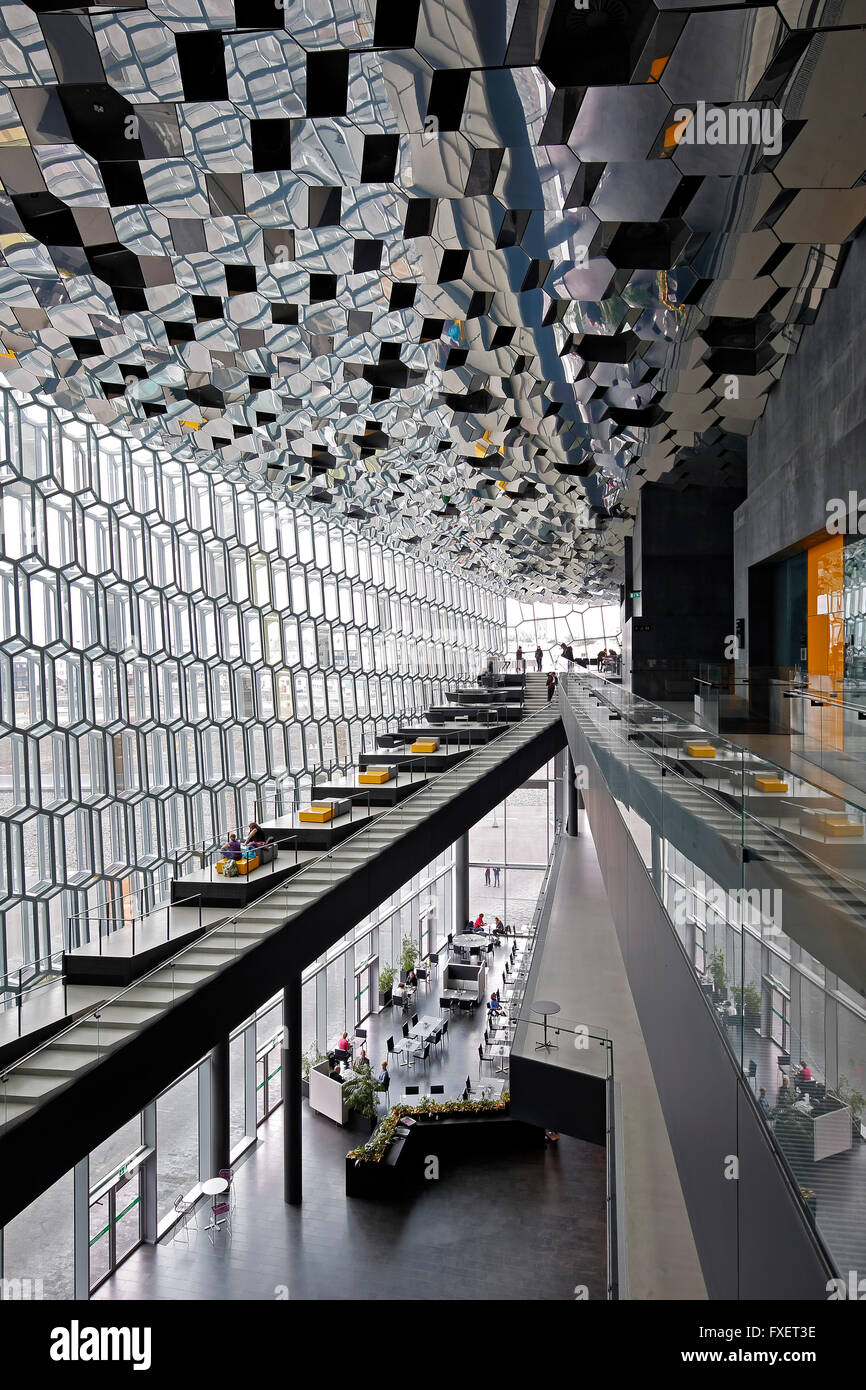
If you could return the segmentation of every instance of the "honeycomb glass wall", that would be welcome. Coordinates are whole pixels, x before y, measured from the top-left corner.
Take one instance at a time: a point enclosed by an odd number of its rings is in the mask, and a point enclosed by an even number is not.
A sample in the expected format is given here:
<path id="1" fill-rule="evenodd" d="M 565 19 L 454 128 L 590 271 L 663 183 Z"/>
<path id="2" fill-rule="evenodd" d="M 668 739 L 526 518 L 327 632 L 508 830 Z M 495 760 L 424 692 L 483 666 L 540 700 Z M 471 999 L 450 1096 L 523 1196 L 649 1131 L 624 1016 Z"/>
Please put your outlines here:
<path id="1" fill-rule="evenodd" d="M 445 687 L 478 673 L 491 651 L 503 651 L 504 599 L 470 579 L 447 559 L 432 565 L 345 523 L 317 516 L 314 504 L 295 505 L 144 448 L 10 391 L 0 391 L 0 504 L 3 530 L 0 557 L 0 913 L 0 977 L 49 957 L 63 946 L 63 923 L 81 923 L 72 940 L 86 939 L 88 919 L 76 915 L 114 898 L 116 919 L 123 919 L 120 895 L 147 885 L 159 895 L 172 870 L 173 854 L 217 838 L 273 805 L 275 788 L 305 789 L 315 768 L 350 762 L 389 720 L 442 700 Z"/>

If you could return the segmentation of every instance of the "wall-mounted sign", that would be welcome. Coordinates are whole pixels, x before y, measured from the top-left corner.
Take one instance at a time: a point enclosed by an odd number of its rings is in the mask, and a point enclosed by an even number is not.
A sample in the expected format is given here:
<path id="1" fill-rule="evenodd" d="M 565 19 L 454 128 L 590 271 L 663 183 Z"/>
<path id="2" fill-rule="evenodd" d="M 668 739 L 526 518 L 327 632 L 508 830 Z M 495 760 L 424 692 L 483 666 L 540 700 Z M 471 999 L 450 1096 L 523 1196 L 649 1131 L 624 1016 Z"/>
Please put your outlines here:
<path id="1" fill-rule="evenodd" d="M 641 594 L 641 590 L 630 591 L 630 598 L 633 600 L 640 598 Z"/>

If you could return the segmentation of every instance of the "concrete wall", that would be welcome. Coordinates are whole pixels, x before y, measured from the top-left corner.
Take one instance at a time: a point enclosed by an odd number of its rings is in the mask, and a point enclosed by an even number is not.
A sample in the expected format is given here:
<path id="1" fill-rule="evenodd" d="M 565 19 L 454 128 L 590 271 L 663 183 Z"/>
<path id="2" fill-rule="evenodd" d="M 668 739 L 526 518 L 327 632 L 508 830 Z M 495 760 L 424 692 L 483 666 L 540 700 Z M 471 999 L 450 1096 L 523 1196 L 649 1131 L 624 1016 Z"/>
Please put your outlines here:
<path id="1" fill-rule="evenodd" d="M 851 246 L 837 286 L 826 295 L 816 322 L 805 329 L 798 351 L 788 364 L 748 442 L 748 496 L 734 516 L 735 610 L 744 617 L 748 610 L 748 568 L 825 529 L 828 498 L 845 497 L 851 489 L 866 497 L 866 353 L 862 342 L 866 315 L 866 237 L 861 235 Z"/>
<path id="2" fill-rule="evenodd" d="M 726 637 L 733 632 L 733 510 L 743 494 L 732 488 L 693 485 L 681 490 L 660 482 L 641 489 L 632 550 L 633 588 L 640 591 L 630 626 L 628 646 L 631 658 L 631 689 L 650 699 L 693 695 L 691 677 L 700 662 L 723 662 Z"/>

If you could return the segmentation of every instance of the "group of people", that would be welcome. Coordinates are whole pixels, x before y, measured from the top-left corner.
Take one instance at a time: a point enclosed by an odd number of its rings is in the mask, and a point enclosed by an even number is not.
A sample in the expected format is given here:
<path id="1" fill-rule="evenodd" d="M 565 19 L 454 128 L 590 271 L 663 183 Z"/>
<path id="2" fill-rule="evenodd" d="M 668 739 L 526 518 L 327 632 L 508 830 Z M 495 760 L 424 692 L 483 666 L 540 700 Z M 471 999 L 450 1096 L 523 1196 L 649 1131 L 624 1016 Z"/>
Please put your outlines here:
<path id="1" fill-rule="evenodd" d="M 569 673 L 575 664 L 588 665 L 587 659 L 576 657 L 571 643 L 561 642 L 560 647 L 560 658 L 567 663 Z M 614 648 L 608 649 L 603 647 L 596 655 L 595 662 L 599 670 L 607 663 L 616 661 L 617 653 Z M 517 645 L 515 656 L 515 669 L 519 672 L 524 672 L 526 668 L 526 657 L 521 643 Z M 535 665 L 538 672 L 542 671 L 544 654 L 540 643 L 536 648 L 534 653 Z"/>
<path id="2" fill-rule="evenodd" d="M 806 1087 L 801 1083 L 812 1083 L 813 1077 L 811 1069 L 805 1059 L 800 1059 L 800 1069 L 793 1077 L 794 1086 L 791 1085 L 787 1076 L 783 1075 L 777 1098 L 777 1105 L 783 1105 L 787 1102 L 791 1103 L 796 1098 L 807 1094 Z M 771 1117 L 771 1108 L 766 1093 L 766 1088 L 761 1086 L 758 1102 L 760 1108 L 767 1119 Z"/>
<path id="3" fill-rule="evenodd" d="M 498 916 L 494 916 L 493 925 L 489 927 L 485 922 L 483 913 L 479 913 L 478 917 L 474 920 L 468 919 L 463 930 L 465 934 L 479 934 L 494 940 L 496 944 L 500 944 L 500 936 L 505 933 L 504 925 Z"/>
<path id="4" fill-rule="evenodd" d="M 233 831 L 227 832 L 226 842 L 221 849 L 226 858 L 238 860 L 243 857 L 243 850 L 247 848 L 264 845 L 266 841 L 264 834 L 256 821 L 249 823 L 248 834 L 242 843 Z"/>
<path id="5" fill-rule="evenodd" d="M 371 1066 L 364 1045 L 360 1049 L 357 1057 L 352 1062 L 352 1045 L 345 1030 L 332 1052 L 328 1054 L 329 1069 L 328 1078 L 343 1084 L 351 1061 L 353 1072 L 371 1071 Z M 390 1085 L 390 1077 L 386 1059 L 380 1065 L 380 1069 L 376 1079 L 380 1090 L 387 1091 Z"/>

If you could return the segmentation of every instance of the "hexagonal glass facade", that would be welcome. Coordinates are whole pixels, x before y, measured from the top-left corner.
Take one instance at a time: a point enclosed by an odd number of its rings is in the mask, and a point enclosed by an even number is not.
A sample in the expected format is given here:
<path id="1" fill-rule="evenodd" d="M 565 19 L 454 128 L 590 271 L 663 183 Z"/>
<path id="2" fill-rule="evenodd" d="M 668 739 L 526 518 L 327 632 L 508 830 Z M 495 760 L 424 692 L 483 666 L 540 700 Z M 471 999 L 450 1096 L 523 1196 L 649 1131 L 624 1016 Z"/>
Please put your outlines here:
<path id="1" fill-rule="evenodd" d="M 78 914 L 144 886 L 162 888 L 173 858 L 273 809 L 275 788 L 304 792 L 315 770 L 349 763 L 387 726 L 444 698 L 444 690 L 476 673 L 504 644 L 504 599 L 461 575 L 447 562 L 434 566 L 305 504 L 297 507 L 146 449 L 12 392 L 0 392 L 0 876 L 0 976 L 46 959 L 64 943 L 80 940 Z"/>

